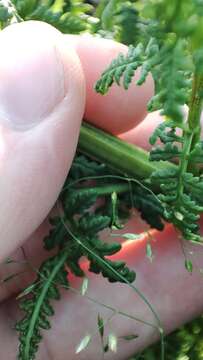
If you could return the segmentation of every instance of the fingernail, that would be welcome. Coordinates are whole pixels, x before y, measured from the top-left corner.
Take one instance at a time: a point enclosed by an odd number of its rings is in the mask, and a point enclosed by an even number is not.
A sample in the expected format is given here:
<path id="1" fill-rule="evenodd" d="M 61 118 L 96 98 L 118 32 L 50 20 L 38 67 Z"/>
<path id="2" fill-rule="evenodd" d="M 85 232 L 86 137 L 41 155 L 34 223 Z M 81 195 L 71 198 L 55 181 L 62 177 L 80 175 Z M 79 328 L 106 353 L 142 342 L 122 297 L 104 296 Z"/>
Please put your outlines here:
<path id="1" fill-rule="evenodd" d="M 64 80 L 64 73 L 62 61 L 60 57 L 60 53 L 56 45 L 58 37 L 62 35 L 51 26 L 37 22 L 28 22 L 10 26 L 0 33 L 0 47 L 1 51 L 0 62 L 0 123 L 18 130 L 26 130 L 42 122 L 62 100 L 66 92 Z"/>

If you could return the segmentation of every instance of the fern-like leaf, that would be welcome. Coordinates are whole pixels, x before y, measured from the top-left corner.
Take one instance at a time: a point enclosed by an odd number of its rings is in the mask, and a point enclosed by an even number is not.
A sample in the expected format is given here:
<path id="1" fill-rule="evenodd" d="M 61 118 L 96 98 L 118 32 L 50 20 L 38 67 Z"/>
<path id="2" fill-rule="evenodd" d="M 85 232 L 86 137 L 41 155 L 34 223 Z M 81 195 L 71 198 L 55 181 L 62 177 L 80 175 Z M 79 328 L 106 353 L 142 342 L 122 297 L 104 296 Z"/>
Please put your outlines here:
<path id="1" fill-rule="evenodd" d="M 191 85 L 190 78 L 187 79 L 186 72 L 190 67 L 187 68 L 187 61 L 182 59 L 187 59 L 187 54 L 184 48 L 184 42 L 180 40 L 179 42 L 170 44 L 163 45 L 158 55 L 159 61 L 155 69 L 154 75 L 155 85 L 157 90 L 155 96 L 151 100 L 148 105 L 149 111 L 152 111 L 162 109 L 162 114 L 171 119 L 179 123 L 183 121 L 183 113 L 181 109 L 181 106 L 188 102 L 190 85 Z M 156 82 L 159 84 L 156 86 Z"/>
<path id="2" fill-rule="evenodd" d="M 139 17 L 139 13 L 134 2 L 130 1 L 126 2 L 121 1 L 119 5 L 118 9 L 114 15 L 115 23 L 115 24 L 118 28 L 118 29 L 115 34 L 115 39 L 126 45 L 136 45 L 139 41 L 140 28 Z"/>
<path id="3" fill-rule="evenodd" d="M 96 91 L 102 94 L 106 94 L 111 86 L 115 81 L 119 86 L 123 75 L 123 85 L 125 89 L 128 89 L 134 75 L 135 71 L 142 63 L 141 59 L 143 54 L 143 47 L 140 43 L 135 49 L 133 46 L 129 46 L 129 50 L 127 55 L 120 54 L 117 59 L 113 60 L 111 64 L 103 73 L 101 79 L 97 83 L 95 87 Z"/>
<path id="4" fill-rule="evenodd" d="M 59 2 L 55 0 L 45 0 L 41 2 L 37 0 L 13 0 L 13 3 L 15 6 L 17 14 L 24 20 L 38 20 L 46 22 L 52 25 L 62 32 L 65 33 L 74 33 L 76 34 L 91 28 L 91 21 L 89 21 L 90 16 L 87 15 L 92 11 L 92 6 L 89 4 L 83 2 L 85 1 L 77 1 L 71 0 L 65 3 L 61 2 L 61 4 L 59 7 Z"/>
<path id="5" fill-rule="evenodd" d="M 117 179 L 111 181 L 111 184 L 106 183 L 102 176 L 109 171 L 106 166 L 97 163 L 79 154 L 75 159 L 70 173 L 60 197 L 59 203 L 60 215 L 56 216 L 50 220 L 51 230 L 44 240 L 44 245 L 47 250 L 56 249 L 58 253 L 44 262 L 38 271 L 38 276 L 35 282 L 28 292 L 23 291 L 24 296 L 21 304 L 21 308 L 25 313 L 24 318 L 17 323 L 16 328 L 19 332 L 19 338 L 20 342 L 19 351 L 19 360 L 34 360 L 42 338 L 42 329 L 49 329 L 51 325 L 49 318 L 54 314 L 52 302 L 60 298 L 60 286 L 68 288 L 69 284 L 68 279 L 68 273 L 72 273 L 76 276 L 83 277 L 85 275 L 80 263 L 81 258 L 86 257 L 89 262 L 89 271 L 93 272 L 97 274 L 101 274 L 111 282 L 117 281 L 126 283 L 133 282 L 135 278 L 135 273 L 128 268 L 125 262 L 112 260 L 111 256 L 121 250 L 121 244 L 114 242 L 103 242 L 100 237 L 100 232 L 111 226 L 111 215 L 102 214 L 99 210 L 93 211 L 92 207 L 95 203 L 96 199 L 101 199 L 104 204 L 111 199 L 111 193 L 109 190 L 113 185 L 119 189 L 121 189 L 120 183 L 117 187 Z M 87 175 L 91 177 L 95 175 L 98 179 L 96 184 L 90 186 Z M 128 192 L 128 186 L 124 189 Z M 99 170 L 101 176 L 97 175 Z"/>
<path id="6" fill-rule="evenodd" d="M 16 328 L 20 334 L 19 338 L 20 342 L 18 360 L 30 360 L 35 359 L 36 353 L 38 350 L 39 344 L 42 339 L 41 329 L 47 330 L 51 327 L 48 317 L 54 315 L 54 311 L 51 302 L 53 300 L 60 300 L 60 294 L 57 286 L 68 286 L 67 273 L 64 266 L 67 259 L 68 253 L 62 251 L 60 254 L 53 257 L 44 263 L 39 270 L 39 274 L 31 297 L 22 300 L 20 306 L 25 313 L 25 317 L 17 323 Z"/>

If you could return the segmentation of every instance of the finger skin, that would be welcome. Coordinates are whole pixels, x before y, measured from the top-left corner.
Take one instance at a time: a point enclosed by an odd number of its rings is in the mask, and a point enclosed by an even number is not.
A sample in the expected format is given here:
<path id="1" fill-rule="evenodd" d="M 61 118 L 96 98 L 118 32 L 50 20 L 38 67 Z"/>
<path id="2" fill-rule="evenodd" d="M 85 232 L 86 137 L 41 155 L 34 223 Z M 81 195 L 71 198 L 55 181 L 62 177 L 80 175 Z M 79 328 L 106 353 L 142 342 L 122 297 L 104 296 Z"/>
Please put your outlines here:
<path id="1" fill-rule="evenodd" d="M 0 158 L 1 162 L 0 191 L 3 206 L 0 210 L 0 229 L 2 229 L 2 238 L 7 239 L 7 243 L 0 241 L 0 260 L 3 259 L 16 249 L 41 223 L 56 200 L 69 168 L 75 151 L 78 135 L 80 122 L 83 114 L 85 97 L 84 80 L 81 68 L 76 55 L 71 50 L 65 37 L 49 25 L 38 22 L 26 22 L 9 27 L 1 33 L 0 40 L 3 55 L 0 62 L 0 73 L 1 83 L 0 94 L 1 104 L 0 113 L 1 117 L 0 132 Z M 64 92 L 62 97 L 58 96 L 56 103 L 46 109 L 46 91 L 42 92 L 44 83 L 39 81 L 45 76 L 41 69 L 43 65 L 43 57 L 47 56 L 46 51 L 48 47 L 54 48 L 60 68 L 58 76 L 62 78 Z M 133 106 L 135 97 L 121 95 L 117 88 L 114 95 L 107 97 L 107 105 L 99 104 L 108 112 L 107 116 L 100 111 L 95 111 L 99 109 L 90 92 L 87 102 L 87 110 L 92 103 L 97 107 L 90 111 L 106 119 L 109 125 L 112 117 L 116 121 L 112 123 L 117 132 L 121 131 L 118 117 L 123 120 L 122 112 Z M 107 45 L 97 40 L 92 39 L 87 50 L 81 51 L 81 58 L 84 70 L 92 54 L 90 50 L 98 48 L 102 54 L 102 47 L 108 48 L 101 59 L 100 67 L 119 51 L 122 45 L 107 41 Z M 24 91 L 24 81 L 28 92 L 25 102 L 22 96 L 17 102 L 15 96 Z M 117 101 L 121 104 L 121 113 L 116 113 L 116 107 L 109 106 Z M 88 89 L 92 80 L 90 68 L 86 73 Z M 141 105 L 136 116 L 140 118 L 144 111 Z M 39 111 L 42 111 L 41 123 L 37 125 L 36 120 L 39 116 Z M 7 226 L 8 218 L 12 219 L 12 227 Z M 98 117 L 96 115 L 95 120 L 99 126 L 102 126 Z M 11 122 L 14 118 L 17 123 L 13 128 Z M 130 124 L 126 118 L 125 127 L 129 128 Z M 128 111 L 130 119 L 132 114 Z M 22 226 L 16 226 L 20 222 Z M 67 148 L 67 137 L 69 144 Z M 98 99 L 102 98 L 98 94 Z M 146 100 L 146 95 L 142 98 Z M 80 54 L 80 45 L 78 50 Z"/>
<path id="2" fill-rule="evenodd" d="M 202 297 L 203 293 L 202 277 L 196 268 L 191 276 L 184 268 L 184 260 L 177 234 L 169 226 L 166 231 L 160 234 L 154 232 L 153 249 L 155 257 L 151 265 L 145 254 L 146 238 L 141 241 L 126 244 L 124 249 L 118 256 L 122 259 L 127 259 L 130 267 L 134 268 L 137 273 L 137 278 L 135 284 L 155 307 L 166 331 L 170 331 L 186 321 L 201 313 L 203 309 Z M 76 357 L 75 352 L 75 347 L 86 332 L 95 332 L 98 312 L 103 316 L 107 316 L 104 309 L 86 301 L 84 297 L 67 292 L 61 302 L 56 303 L 56 315 L 53 319 L 53 329 L 45 334 L 45 341 L 40 350 L 39 360 L 47 360 L 51 357 L 58 360 L 73 360 L 77 358 L 92 360 L 99 359 L 101 355 L 99 338 L 95 339 L 87 350 Z M 145 304 L 126 285 L 114 284 L 108 284 L 106 280 L 90 274 L 90 280 L 89 295 L 114 307 L 135 315 L 144 320 L 155 323 L 154 318 Z M 131 333 L 136 333 L 140 336 L 135 342 L 129 343 L 121 342 L 118 354 L 108 354 L 106 359 L 124 359 L 152 342 L 158 338 L 158 333 L 151 328 L 117 316 L 111 326 L 117 335 L 125 335 Z M 2 356 L 9 360 L 16 356 L 16 336 L 11 328 L 13 322 L 10 317 L 17 317 L 15 302 L 11 300 L 1 310 L 2 321 L 0 327 L 0 339 L 2 351 Z M 16 139 L 25 144 L 21 151 L 29 148 L 28 143 L 36 149 L 36 144 L 31 136 L 25 139 L 25 133 L 18 133 L 14 135 L 7 129 L 2 129 L 2 142 L 6 138 L 6 144 L 10 142 L 11 153 L 20 146 Z M 195 247 L 193 257 L 199 268 L 202 263 L 202 256 L 201 249 Z M 40 249 L 33 246 L 32 256 L 36 259 Z M 135 232 L 137 227 L 132 223 L 126 231 Z M 46 173 L 46 180 L 55 175 L 56 168 L 53 173 Z M 43 161 L 40 171 L 46 168 L 47 158 Z M 41 134 L 40 140 L 43 136 L 39 126 L 34 131 Z M 25 218 L 26 206 L 21 213 Z M 35 204 L 34 196 L 29 203 Z M 78 280 L 75 280 L 74 285 L 79 286 Z M 36 205 L 35 211 L 41 211 Z M 20 166 L 25 168 L 25 161 Z M 49 143 L 45 142 L 45 150 Z M 60 134 L 59 141 L 64 137 Z M 32 244 L 36 244 L 33 237 Z M 65 139 L 62 143 L 64 149 Z M 21 177 L 15 180 L 21 181 Z M 37 193 L 33 192 L 37 199 Z M 31 214 L 35 220 L 35 214 Z M 25 190 L 25 183 L 23 189 Z"/>
<path id="3" fill-rule="evenodd" d="M 0 44 L 3 55 L 0 60 L 0 78 L 2 75 L 0 94 L 1 105 L 0 110 L 1 119 L 0 126 L 0 228 L 1 232 L 0 249 L 0 261 L 8 256 L 27 239 L 45 218 L 57 199 L 71 164 L 76 148 L 81 120 L 84 112 L 85 96 L 84 79 L 78 58 L 72 48 L 68 47 L 63 37 L 57 30 L 46 24 L 38 22 L 27 22 L 14 25 L 1 32 Z M 52 64 L 51 59 L 56 57 L 53 73 L 52 89 L 41 81 Z M 15 113 L 19 114 L 19 118 L 15 117 L 15 123 L 12 122 Z M 51 69 L 47 77 L 47 83 L 51 74 Z M 45 101 L 40 103 L 41 95 Z M 18 85 L 20 80 L 25 86 Z M 16 96 L 20 101 L 15 101 Z"/>
<path id="4" fill-rule="evenodd" d="M 110 65 L 111 61 L 117 57 L 119 53 L 126 54 L 128 48 L 124 45 L 108 39 L 104 39 L 88 35 L 82 36 L 64 35 L 68 43 L 71 42 L 73 46 L 76 50 L 79 56 L 85 76 L 86 82 L 86 91 L 87 95 L 85 117 L 91 123 L 109 132 L 116 134 L 120 134 L 133 128 L 145 118 L 147 111 L 147 104 L 153 93 L 153 82 L 151 77 L 147 78 L 146 83 L 141 87 L 135 85 L 136 81 L 139 77 L 139 71 L 137 71 L 132 83 L 127 91 L 123 89 L 123 86 L 113 85 L 106 96 L 95 93 L 94 86 L 104 70 Z"/>
<path id="5" fill-rule="evenodd" d="M 155 111 L 157 112 L 150 113 L 147 115 L 145 119 L 134 128 L 129 131 L 119 135 L 119 137 L 123 140 L 145 149 L 145 150 L 150 151 L 151 147 L 150 143 L 149 142 L 149 138 L 150 136 L 159 124 L 163 121 L 163 117 L 160 115 L 159 111 Z"/>
<path id="6" fill-rule="evenodd" d="M 56 208 L 54 208 L 49 215 L 45 220 L 23 245 L 23 246 L 10 254 L 9 258 L 12 262 L 2 262 L 0 265 L 0 280 L 1 284 L 0 289 L 0 303 L 13 296 L 15 296 L 36 279 L 36 272 L 39 268 L 42 262 L 48 257 L 52 256 L 52 252 L 48 252 L 44 249 L 43 244 L 44 244 L 43 239 L 47 236 L 49 232 L 51 227 L 49 221 L 49 219 L 55 216 L 59 216 L 58 212 Z M 134 211 L 137 221 L 133 220 L 134 226 L 136 226 L 136 232 L 141 233 L 147 230 L 148 228 L 145 222 L 140 218 L 138 213 Z M 102 234 L 102 240 L 108 242 L 113 240 L 109 238 L 109 232 L 107 231 Z M 10 277 L 14 274 L 19 274 L 18 276 Z M 123 242 L 123 239 L 118 239 L 119 242 Z M 9 276 L 9 281 L 4 281 L 8 278 Z M 126 231 L 126 227 L 125 229 L 122 231 Z"/>
<path id="7" fill-rule="evenodd" d="M 172 227 L 168 227 L 164 234 L 164 236 L 155 232 L 152 244 L 155 259 L 151 264 L 145 255 L 146 237 L 142 240 L 127 245 L 117 258 L 127 260 L 129 266 L 135 270 L 137 274 L 135 285 L 147 298 L 156 310 L 160 318 L 165 331 L 167 333 L 175 329 L 187 321 L 202 313 L 203 309 L 203 303 L 202 299 L 203 291 L 202 275 L 195 269 L 192 275 L 187 272 L 184 267 L 184 259 L 179 241 Z M 95 333 L 98 312 L 105 318 L 111 315 L 111 311 L 106 311 L 100 307 L 77 295 L 67 293 L 64 297 L 64 301 L 56 305 L 57 319 L 50 334 L 46 336 L 46 342 L 48 342 L 51 353 L 55 355 L 62 354 L 59 360 L 65 360 L 65 354 L 67 354 L 67 346 L 70 359 L 75 359 L 74 351 L 76 346 L 85 333 Z M 108 284 L 106 280 L 91 275 L 88 296 L 101 302 L 146 321 L 156 324 L 154 317 L 148 307 L 127 285 L 113 284 Z M 141 350 L 159 338 L 158 332 L 149 326 L 118 316 L 117 315 L 111 324 L 107 329 L 115 332 L 117 336 L 123 336 L 127 334 L 136 334 L 140 336 L 135 342 L 120 342 L 118 354 L 108 354 L 106 359 L 125 359 L 132 354 Z M 101 355 L 101 349 L 99 337 L 92 342 L 86 352 L 80 354 L 80 360 L 86 359 L 93 360 Z M 199 267 L 202 262 L 202 254 L 199 250 L 195 252 L 194 259 Z M 59 344 L 53 345 L 54 334 L 58 334 Z M 71 329 L 68 328 L 67 321 L 72 323 Z M 66 342 L 64 338 L 64 331 L 65 331 Z"/>

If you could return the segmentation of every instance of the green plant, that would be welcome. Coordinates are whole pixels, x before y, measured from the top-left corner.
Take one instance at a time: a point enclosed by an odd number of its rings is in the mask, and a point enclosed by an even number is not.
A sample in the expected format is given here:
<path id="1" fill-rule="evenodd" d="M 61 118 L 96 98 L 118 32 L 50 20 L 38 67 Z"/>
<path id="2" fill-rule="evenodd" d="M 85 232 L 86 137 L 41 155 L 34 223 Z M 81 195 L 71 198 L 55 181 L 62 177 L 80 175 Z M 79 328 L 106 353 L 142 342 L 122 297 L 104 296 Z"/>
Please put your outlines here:
<path id="1" fill-rule="evenodd" d="M 105 0 L 101 1 L 96 13 L 101 20 L 101 27 L 102 31 L 101 32 L 104 36 L 106 31 L 108 36 L 112 37 L 118 41 L 128 45 L 137 43 L 140 29 L 142 25 L 139 21 L 138 11 L 137 6 L 137 0 L 125 1 L 119 0 L 109 1 Z"/>
<path id="2" fill-rule="evenodd" d="M 112 171 L 106 166 L 90 160 L 82 155 L 77 155 L 71 169 L 58 202 L 59 215 L 49 221 L 52 226 L 49 235 L 44 239 L 45 249 L 50 250 L 57 249 L 57 254 L 44 262 L 38 270 L 38 276 L 34 284 L 21 294 L 20 308 L 25 312 L 24 318 L 17 323 L 16 328 L 20 334 L 19 360 L 34 359 L 41 339 L 41 329 L 50 329 L 50 323 L 48 319 L 54 312 L 51 301 L 60 299 L 60 287 L 69 288 L 68 276 L 70 272 L 82 278 L 85 274 L 80 265 L 80 259 L 85 256 L 89 261 L 89 271 L 99 274 L 100 273 L 111 282 L 121 281 L 128 284 L 137 292 L 136 288 L 130 284 L 135 278 L 135 273 L 129 270 L 125 263 L 121 261 L 111 261 L 108 257 L 118 252 L 121 248 L 120 243 L 104 243 L 99 237 L 99 232 L 106 228 L 113 229 L 120 229 L 120 220 L 129 217 L 130 210 L 135 203 L 142 215 L 152 225 L 156 225 L 160 229 L 164 228 L 160 218 L 162 208 L 154 195 L 137 183 L 129 185 L 130 179 L 116 174 L 112 175 Z M 93 213 L 92 207 L 98 199 L 102 199 L 102 205 L 98 205 Z M 90 186 L 87 180 L 93 180 L 95 184 Z"/>
<path id="3" fill-rule="evenodd" d="M 72 33 L 76 34 L 85 31 L 93 31 L 94 25 L 91 21 L 91 15 L 93 8 L 91 5 L 82 0 L 81 1 L 71 0 L 64 1 L 56 0 L 45 0 L 41 1 L 37 0 L 14 0 L 12 1 L 1 1 L 0 6 L 0 21 L 3 27 L 7 25 L 14 20 L 20 21 L 27 20 L 38 20 L 46 22 L 52 25 L 62 32 L 65 33 Z"/>
<path id="4" fill-rule="evenodd" d="M 107 201 L 112 192 L 122 193 L 128 191 L 128 185 L 123 183 L 117 184 L 106 184 L 101 186 L 98 179 L 96 186 L 88 186 L 78 187 L 81 181 L 81 177 L 85 178 L 98 175 L 105 176 L 107 172 L 106 166 L 101 166 L 96 163 L 89 161 L 84 156 L 78 156 L 75 160 L 61 196 L 59 204 L 62 216 L 58 216 L 50 220 L 52 227 L 50 233 L 45 239 L 45 247 L 47 250 L 58 249 L 57 254 L 44 262 L 41 266 L 38 272 L 38 276 L 30 291 L 28 298 L 22 300 L 20 304 L 21 309 L 25 311 L 25 317 L 18 323 L 16 328 L 20 333 L 20 338 L 19 359 L 34 359 L 41 337 L 40 329 L 50 329 L 50 324 L 48 317 L 54 314 L 54 311 L 50 301 L 59 299 L 60 295 L 59 290 L 60 286 L 69 288 L 68 273 L 71 272 L 78 277 L 83 277 L 84 273 L 79 262 L 82 256 L 86 256 L 89 261 L 89 270 L 97 274 L 100 273 L 111 282 L 120 281 L 132 282 L 135 278 L 135 274 L 129 270 L 124 262 L 112 261 L 106 258 L 120 250 L 121 246 L 117 243 L 110 244 L 102 242 L 98 236 L 99 232 L 110 225 L 112 221 L 112 215 L 103 215 L 103 209 L 97 209 L 98 214 L 92 213 L 90 209 L 97 199 L 101 197 Z"/>
<path id="5" fill-rule="evenodd" d="M 203 360 L 203 345 L 202 341 L 203 329 L 203 320 L 202 316 L 198 319 L 194 320 L 189 324 L 186 325 L 165 338 L 165 354 L 166 352 L 165 359 L 168 360 Z M 159 348 L 158 343 L 143 352 L 128 360 L 157 360 L 159 357 Z"/>
<path id="6" fill-rule="evenodd" d="M 201 66 L 203 57 L 202 38 L 202 30 L 203 22 L 200 1 L 190 1 L 186 2 L 173 0 L 169 2 L 163 0 L 158 2 L 146 1 L 140 14 L 142 22 L 146 21 L 145 31 L 140 36 L 143 40 L 135 47 L 131 46 L 127 55 L 119 55 L 104 72 L 96 85 L 96 90 L 104 95 L 115 81 L 119 86 L 122 80 L 124 88 L 128 89 L 136 70 L 141 66 L 141 75 L 136 85 L 142 85 L 150 73 L 153 77 L 155 85 L 155 93 L 148 105 L 148 111 L 160 110 L 165 119 L 163 123 L 156 129 L 150 138 L 150 143 L 154 146 L 158 139 L 162 144 L 151 149 L 150 156 L 150 161 L 176 161 L 176 168 L 165 168 L 153 172 L 150 178 L 152 184 L 156 184 L 160 189 L 159 198 L 164 208 L 164 218 L 175 225 L 181 232 L 184 238 L 196 242 L 201 241 L 198 223 L 199 215 L 203 210 L 202 202 L 203 186 L 201 175 L 202 148 L 203 144 L 200 137 L 201 133 L 201 125 L 200 120 L 203 96 L 203 72 Z M 182 105 L 187 105 L 189 109 L 186 121 L 185 122 Z M 186 18 L 189 25 L 185 28 Z"/>
<path id="7" fill-rule="evenodd" d="M 117 243 L 104 243 L 100 238 L 100 231 L 107 228 L 111 231 L 124 225 L 133 207 L 138 209 L 143 219 L 152 227 L 163 230 L 163 219 L 174 224 L 184 238 L 197 242 L 201 241 L 197 221 L 203 209 L 201 197 L 203 193 L 203 183 L 201 175 L 202 149 L 200 118 L 202 103 L 203 72 L 200 67 L 203 55 L 202 40 L 203 14 L 200 0 L 179 0 L 139 1 L 103 0 L 96 9 L 83 1 L 15 0 L 11 3 L 0 1 L 0 22 L 2 28 L 13 22 L 33 19 L 46 21 L 65 33 L 79 33 L 84 31 L 97 32 L 101 35 L 113 37 L 130 45 L 127 56 L 119 55 L 102 75 L 95 88 L 104 95 L 115 81 L 119 86 L 121 82 L 127 90 L 137 68 L 141 66 L 141 75 L 137 84 L 142 85 L 148 75 L 152 74 L 155 85 L 155 94 L 149 104 L 149 111 L 161 110 L 166 119 L 155 131 L 149 140 L 153 146 L 159 138 L 163 146 L 153 147 L 150 155 L 141 149 L 124 143 L 113 137 L 84 123 L 81 130 L 78 151 L 58 202 L 59 215 L 50 220 L 51 228 L 49 235 L 43 240 L 46 250 L 55 250 L 55 254 L 43 263 L 37 273 L 37 280 L 21 293 L 20 307 L 25 313 L 25 317 L 15 326 L 19 332 L 19 360 L 30 360 L 35 358 L 40 343 L 42 339 L 41 329 L 50 329 L 49 317 L 54 314 L 52 301 L 60 299 L 60 288 L 70 288 L 68 277 L 70 273 L 80 277 L 85 275 L 80 263 L 81 257 L 85 256 L 90 262 L 89 270 L 97 274 L 100 273 L 111 282 L 120 281 L 132 287 L 148 305 L 156 318 L 158 331 L 163 335 L 159 318 L 152 307 L 132 284 L 136 276 L 123 262 L 111 261 L 108 257 L 120 251 L 121 245 Z M 182 107 L 185 104 L 189 106 L 189 113 L 185 122 Z M 101 199 L 103 204 L 91 209 L 97 199 Z M 144 356 L 147 360 L 153 354 L 151 349 Z M 161 359 L 164 359 L 163 336 L 162 337 Z M 154 349 L 155 358 L 160 357 L 160 350 Z M 118 155 L 122 160 L 118 171 Z M 189 26 L 185 27 L 186 19 Z M 91 157 L 97 158 L 92 162 Z"/>

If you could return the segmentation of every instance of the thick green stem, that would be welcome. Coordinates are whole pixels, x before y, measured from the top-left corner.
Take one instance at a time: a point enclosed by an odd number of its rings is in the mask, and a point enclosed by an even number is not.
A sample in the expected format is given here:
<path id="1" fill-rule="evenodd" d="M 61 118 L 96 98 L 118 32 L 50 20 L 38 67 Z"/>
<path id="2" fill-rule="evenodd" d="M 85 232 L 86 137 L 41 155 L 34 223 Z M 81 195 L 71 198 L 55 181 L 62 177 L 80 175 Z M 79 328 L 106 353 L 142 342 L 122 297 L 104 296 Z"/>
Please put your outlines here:
<path id="1" fill-rule="evenodd" d="M 191 172 L 195 174 L 197 171 L 197 169 L 188 159 L 191 152 L 200 139 L 201 131 L 200 119 L 201 115 L 202 107 L 202 98 L 201 94 L 203 87 L 203 77 L 198 75 L 194 75 L 193 81 L 192 92 L 191 98 L 189 106 L 189 112 L 187 122 L 188 127 L 183 136 L 184 139 L 183 148 L 180 164 L 179 178 L 178 193 L 180 198 L 184 190 L 184 185 L 182 179 L 183 174 L 189 170 Z"/>
<path id="2" fill-rule="evenodd" d="M 149 153 L 134 145 L 129 144 L 123 141 L 112 135 L 105 133 L 105 132 L 90 125 L 85 122 L 84 121 L 81 130 L 79 140 L 79 144 L 78 149 L 83 153 L 95 159 L 105 163 L 116 171 L 129 176 L 141 179 L 149 178 L 153 171 L 171 166 L 173 166 L 172 164 L 160 161 L 158 162 L 149 162 Z"/>
<path id="3" fill-rule="evenodd" d="M 194 148 L 196 144 L 200 141 L 201 129 L 201 123 L 200 125 L 202 106 L 202 97 L 201 93 L 203 88 L 203 76 L 194 75 L 191 98 L 189 106 L 189 112 L 187 122 L 188 128 L 183 135 L 184 139 L 183 148 L 180 164 L 179 178 L 178 193 L 180 198 L 184 190 L 184 185 L 182 179 L 183 174 L 187 172 L 188 170 L 194 174 L 196 174 L 198 171 L 195 165 L 188 160 L 191 152 Z"/>
<path id="4" fill-rule="evenodd" d="M 193 84 L 191 100 L 189 106 L 188 122 L 189 130 L 193 133 L 193 137 L 191 145 L 191 150 L 195 147 L 196 143 L 200 140 L 201 132 L 201 124 L 200 119 L 201 121 L 201 115 L 203 100 L 202 94 L 203 88 L 203 76 L 197 75 L 194 76 Z"/>
<path id="5" fill-rule="evenodd" d="M 188 157 L 190 153 L 191 149 L 192 142 L 193 138 L 193 134 L 191 133 L 185 133 L 184 136 L 184 140 L 183 149 L 180 162 L 179 177 L 177 192 L 179 199 L 182 195 L 184 190 L 184 186 L 182 178 L 188 168 Z"/>
<path id="6" fill-rule="evenodd" d="M 163 161 L 155 162 L 149 162 L 149 153 L 134 145 L 125 142 L 112 135 L 105 132 L 93 126 L 88 124 L 84 121 L 81 128 L 78 147 L 79 151 L 106 164 L 116 171 L 126 175 L 140 179 L 144 179 L 149 178 L 153 171 L 170 167 L 174 167 L 174 165 L 168 162 Z M 200 125 L 200 119 L 202 107 L 202 102 L 203 76 L 197 75 L 194 76 L 191 100 L 189 106 L 189 113 L 187 122 L 188 126 L 188 129 L 184 135 L 184 139 L 183 150 L 180 169 L 180 176 L 193 166 L 189 163 L 188 156 L 196 144 L 200 139 L 201 128 Z M 182 187 L 181 180 L 180 182 L 180 188 Z"/>

